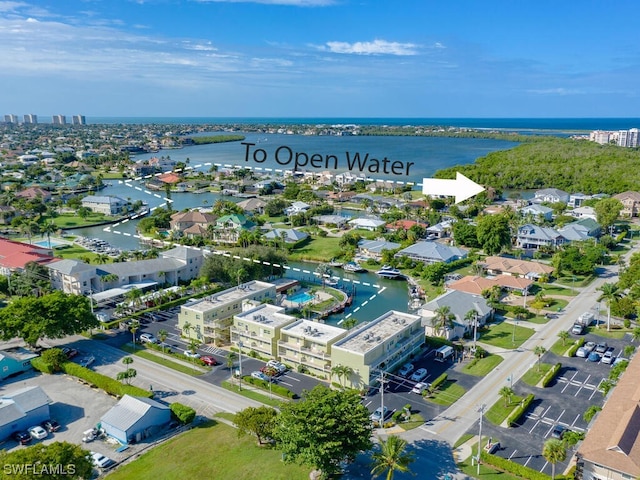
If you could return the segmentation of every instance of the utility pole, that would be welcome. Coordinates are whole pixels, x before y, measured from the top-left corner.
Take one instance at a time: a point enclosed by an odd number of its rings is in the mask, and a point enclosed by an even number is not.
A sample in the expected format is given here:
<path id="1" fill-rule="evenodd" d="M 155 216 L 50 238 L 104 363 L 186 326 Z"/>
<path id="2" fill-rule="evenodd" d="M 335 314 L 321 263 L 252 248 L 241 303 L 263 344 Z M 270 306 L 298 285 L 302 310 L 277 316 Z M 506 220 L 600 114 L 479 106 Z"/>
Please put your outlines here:
<path id="1" fill-rule="evenodd" d="M 380 377 L 381 387 L 380 385 L 381 401 L 381 414 L 380 427 L 383 427 L 385 418 L 384 411 L 384 375 L 385 371 L 381 371 Z"/>
<path id="2" fill-rule="evenodd" d="M 238 342 L 239 350 L 239 391 L 243 390 L 242 389 L 242 349 L 243 345 L 241 341 Z"/>
<path id="3" fill-rule="evenodd" d="M 479 436 L 477 454 L 477 474 L 479 477 L 480 473 L 480 461 L 482 445 L 481 446 L 482 440 L 482 424 L 483 414 L 487 405 L 483 404 L 482 405 L 478 410 L 480 414 L 479 427 Z"/>

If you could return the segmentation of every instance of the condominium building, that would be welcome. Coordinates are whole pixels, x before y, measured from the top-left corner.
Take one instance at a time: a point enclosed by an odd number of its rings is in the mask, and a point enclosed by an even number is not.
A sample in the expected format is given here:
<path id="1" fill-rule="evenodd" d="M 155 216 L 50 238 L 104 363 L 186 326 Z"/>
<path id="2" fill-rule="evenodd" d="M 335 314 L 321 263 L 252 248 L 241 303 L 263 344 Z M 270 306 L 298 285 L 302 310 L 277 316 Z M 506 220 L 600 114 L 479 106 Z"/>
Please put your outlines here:
<path id="1" fill-rule="evenodd" d="M 24 123 L 27 124 L 36 124 L 38 123 L 38 119 L 36 114 L 26 114 L 22 117 L 24 118 Z"/>
<path id="2" fill-rule="evenodd" d="M 4 115 L 4 121 L 5 123 L 16 124 L 18 123 L 18 116 L 13 114 L 8 114 Z"/>
<path id="3" fill-rule="evenodd" d="M 332 350 L 332 363 L 334 367 L 339 365 L 351 368 L 352 374 L 344 380 L 345 385 L 360 389 L 376 383 L 382 371 L 391 371 L 407 361 L 413 354 L 417 353 L 425 341 L 425 331 L 421 324 L 420 316 L 392 310 L 372 321 L 363 325 L 334 344 Z"/>
<path id="4" fill-rule="evenodd" d="M 244 353 L 255 352 L 262 356 L 273 358 L 277 357 L 278 342 L 282 328 L 297 321 L 297 318 L 286 314 L 284 308 L 269 304 L 261 304 L 257 306 L 251 305 L 249 309 L 233 317 L 233 323 L 231 327 L 231 342 L 236 345 Z"/>
<path id="5" fill-rule="evenodd" d="M 75 125 L 86 125 L 86 119 L 84 115 L 73 115 L 72 118 L 72 124 Z"/>
<path id="6" fill-rule="evenodd" d="M 178 328 L 186 334 L 204 342 L 227 343 L 230 339 L 230 328 L 233 321 L 233 316 L 242 312 L 242 304 L 244 300 L 252 300 L 258 302 L 263 302 L 267 300 L 276 298 L 276 285 L 256 280 L 239 285 L 198 300 L 191 301 L 181 306 L 181 310 L 178 316 Z M 190 325 L 186 332 L 185 325 Z"/>
<path id="7" fill-rule="evenodd" d="M 278 355 L 281 361 L 298 369 L 303 369 L 320 378 L 326 380 L 330 379 L 332 364 L 331 353 L 333 344 L 346 335 L 347 331 L 341 328 L 305 319 L 301 319 L 282 328 L 280 334 L 281 338 L 278 342 Z"/>
<path id="8" fill-rule="evenodd" d="M 55 125 L 65 125 L 66 123 L 66 116 L 64 115 L 53 115 L 52 118 L 52 123 Z"/>

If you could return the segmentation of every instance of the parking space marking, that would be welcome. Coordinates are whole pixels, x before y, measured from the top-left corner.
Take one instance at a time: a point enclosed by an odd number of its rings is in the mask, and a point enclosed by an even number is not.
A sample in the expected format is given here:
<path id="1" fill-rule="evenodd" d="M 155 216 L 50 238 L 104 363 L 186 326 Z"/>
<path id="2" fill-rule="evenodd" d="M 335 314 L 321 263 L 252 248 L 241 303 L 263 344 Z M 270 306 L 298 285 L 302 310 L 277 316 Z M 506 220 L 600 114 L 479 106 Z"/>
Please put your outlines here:
<path id="1" fill-rule="evenodd" d="M 511 460 L 515 454 L 516 454 L 518 450 L 516 448 L 509 457 L 508 459 Z"/>

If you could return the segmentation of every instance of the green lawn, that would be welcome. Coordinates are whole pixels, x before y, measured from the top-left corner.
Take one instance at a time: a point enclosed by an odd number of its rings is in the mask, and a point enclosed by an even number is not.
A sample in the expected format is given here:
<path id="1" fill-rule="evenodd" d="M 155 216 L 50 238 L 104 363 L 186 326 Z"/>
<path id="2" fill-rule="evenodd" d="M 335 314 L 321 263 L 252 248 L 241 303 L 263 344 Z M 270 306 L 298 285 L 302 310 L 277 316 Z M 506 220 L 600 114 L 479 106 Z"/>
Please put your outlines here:
<path id="1" fill-rule="evenodd" d="M 223 381 L 221 384 L 222 387 L 226 389 L 243 396 L 257 401 L 274 407 L 279 407 L 283 401 L 287 401 L 275 395 L 270 399 L 268 391 L 265 391 L 265 394 L 261 393 L 252 389 L 259 388 L 251 385 L 252 390 L 249 390 L 245 387 L 241 391 L 238 386 L 234 385 L 227 381 Z"/>
<path id="2" fill-rule="evenodd" d="M 83 218 L 80 217 L 76 214 L 62 214 L 48 219 L 60 228 L 66 228 L 87 226 L 100 223 L 111 220 L 115 220 L 116 217 L 108 217 L 102 214 L 92 213 Z"/>
<path id="3" fill-rule="evenodd" d="M 569 337 L 563 344 L 563 339 L 558 339 L 551 348 L 550 351 L 556 355 L 563 356 L 568 349 L 576 343 Z"/>
<path id="4" fill-rule="evenodd" d="M 606 325 L 606 317 L 604 320 L 604 324 L 601 324 L 599 329 L 595 326 L 591 326 L 587 327 L 587 333 L 595 334 L 595 335 L 607 338 L 618 339 L 622 339 L 628 333 L 632 333 L 632 329 L 626 329 L 624 328 L 607 330 Z"/>
<path id="5" fill-rule="evenodd" d="M 553 365 L 545 363 L 540 363 L 539 368 L 536 361 L 536 364 L 531 368 L 522 376 L 521 380 L 525 383 L 532 386 L 536 386 L 540 382 L 544 376 L 553 366 Z"/>
<path id="6" fill-rule="evenodd" d="M 310 467 L 294 465 L 284 465 L 280 451 L 267 447 L 259 447 L 253 437 L 249 436 L 238 437 L 237 430 L 225 424 L 212 422 L 187 432 L 156 447 L 132 462 L 122 466 L 106 477 L 110 480 L 121 480 L 194 479 L 198 478 L 211 479 L 273 480 L 290 479 L 305 480 L 309 478 Z"/>
<path id="7" fill-rule="evenodd" d="M 503 398 L 501 398 L 485 413 L 485 418 L 491 422 L 496 425 L 500 425 L 512 412 L 520 403 L 524 397 L 513 395 L 510 402 L 505 406 L 505 402 Z"/>
<path id="8" fill-rule="evenodd" d="M 64 245 L 57 247 L 52 248 L 56 257 L 60 257 L 66 259 L 71 259 L 86 258 L 90 263 L 95 261 L 97 254 L 90 251 L 78 245 L 72 244 L 74 245 Z M 108 262 L 110 263 L 113 261 L 109 258 Z"/>
<path id="9" fill-rule="evenodd" d="M 139 346 L 134 349 L 132 346 L 127 345 L 123 345 L 121 349 L 133 355 L 138 356 L 180 372 L 195 376 L 201 375 L 206 372 L 201 370 L 202 367 L 195 369 L 192 367 L 186 366 L 180 363 L 162 357 L 149 351 L 143 346 Z"/>
<path id="10" fill-rule="evenodd" d="M 311 240 L 299 248 L 292 250 L 288 257 L 290 261 L 299 261 L 304 260 L 317 261 L 321 261 L 325 262 L 333 258 L 337 258 L 341 256 L 344 250 L 339 245 L 340 238 L 334 237 L 313 237 Z"/>
<path id="11" fill-rule="evenodd" d="M 481 338 L 481 342 L 497 347 L 507 349 L 518 348 L 536 332 L 533 329 L 521 326 L 522 322 L 518 325 L 505 322 L 490 324 L 488 333 L 487 331 L 482 332 Z"/>
<path id="12" fill-rule="evenodd" d="M 447 380 L 441 385 L 437 391 L 430 396 L 426 398 L 429 401 L 438 404 L 438 405 L 449 406 L 453 404 L 466 393 L 465 389 L 453 381 L 451 380 Z"/>
<path id="13" fill-rule="evenodd" d="M 400 427 L 406 431 L 414 429 L 424 424 L 425 421 L 421 414 L 417 413 L 412 413 L 409 421 L 399 424 Z"/>
<path id="14" fill-rule="evenodd" d="M 483 480 L 520 480 L 520 478 L 511 474 L 503 472 L 482 463 L 480 465 L 480 476 L 477 475 L 477 466 L 472 464 L 471 458 L 477 454 L 477 444 L 472 447 L 472 456 L 457 464 L 461 471 L 463 472 L 471 478 L 479 478 Z M 487 445 L 488 437 L 483 436 L 481 443 L 483 445 Z M 498 441 L 498 439 L 493 439 L 494 441 Z"/>
<path id="15" fill-rule="evenodd" d="M 498 365 L 504 360 L 500 355 L 491 354 L 481 359 L 473 359 L 466 365 L 462 368 L 462 372 L 470 375 L 479 376 L 485 376 L 490 372 Z"/>
<path id="16" fill-rule="evenodd" d="M 546 284 L 544 287 L 540 288 L 546 298 L 550 295 L 569 296 L 575 296 L 575 291 L 565 287 L 557 285 L 552 285 Z"/>

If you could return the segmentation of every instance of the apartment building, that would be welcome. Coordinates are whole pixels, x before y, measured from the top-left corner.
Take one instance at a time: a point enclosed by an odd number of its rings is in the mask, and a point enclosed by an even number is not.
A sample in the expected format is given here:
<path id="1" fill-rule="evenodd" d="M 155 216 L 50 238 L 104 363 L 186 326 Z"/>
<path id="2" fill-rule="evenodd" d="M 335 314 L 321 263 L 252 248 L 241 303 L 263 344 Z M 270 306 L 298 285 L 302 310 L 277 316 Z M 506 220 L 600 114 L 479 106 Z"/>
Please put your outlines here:
<path id="1" fill-rule="evenodd" d="M 276 298 L 276 285 L 260 281 L 250 281 L 198 300 L 191 301 L 181 306 L 181 310 L 178 316 L 178 328 L 186 334 L 203 342 L 226 343 L 230 341 L 230 328 L 233 322 L 233 316 L 242 312 L 242 303 L 246 300 L 252 300 L 258 302 L 263 302 L 267 300 Z M 189 329 L 185 332 L 185 325 L 189 325 Z"/>
<path id="2" fill-rule="evenodd" d="M 36 114 L 24 114 L 23 119 L 24 117 L 24 123 L 27 124 L 37 124 L 38 122 L 38 118 Z"/>
<path id="3" fill-rule="evenodd" d="M 286 314 L 284 308 L 269 304 L 261 304 L 257 306 L 249 305 L 249 309 L 233 317 L 233 323 L 231 327 L 231 343 L 236 345 L 244 354 L 254 351 L 263 357 L 276 358 L 278 343 L 283 328 L 297 321 L 297 318 Z"/>
<path id="4" fill-rule="evenodd" d="M 52 123 L 55 125 L 64 125 L 67 123 L 66 120 L 66 116 L 64 115 L 53 115 L 52 118 Z"/>
<path id="5" fill-rule="evenodd" d="M 304 368 L 310 373 L 324 380 L 329 380 L 331 375 L 332 361 L 332 345 L 347 334 L 347 331 L 341 328 L 304 319 L 301 319 L 281 329 L 278 345 L 278 356 L 280 360 L 296 369 Z"/>
<path id="6" fill-rule="evenodd" d="M 4 117 L 4 122 L 6 123 L 13 124 L 17 124 L 18 122 L 18 116 L 13 114 L 5 114 Z"/>
<path id="7" fill-rule="evenodd" d="M 72 118 L 72 124 L 75 125 L 86 125 L 86 119 L 84 115 L 73 115 Z"/>
<path id="8" fill-rule="evenodd" d="M 421 324 L 421 316 L 392 310 L 370 322 L 363 325 L 334 344 L 332 350 L 332 366 L 340 365 L 350 367 L 354 373 L 348 378 L 342 379 L 345 385 L 361 389 L 376 383 L 382 371 L 391 371 L 407 361 L 413 354 L 417 353 L 421 346 L 425 341 L 425 331 Z"/>

